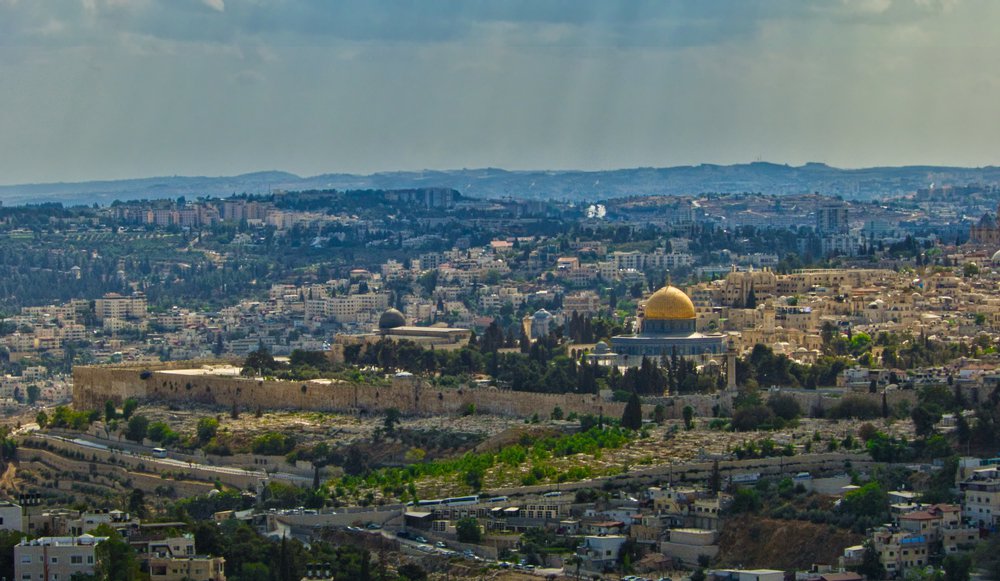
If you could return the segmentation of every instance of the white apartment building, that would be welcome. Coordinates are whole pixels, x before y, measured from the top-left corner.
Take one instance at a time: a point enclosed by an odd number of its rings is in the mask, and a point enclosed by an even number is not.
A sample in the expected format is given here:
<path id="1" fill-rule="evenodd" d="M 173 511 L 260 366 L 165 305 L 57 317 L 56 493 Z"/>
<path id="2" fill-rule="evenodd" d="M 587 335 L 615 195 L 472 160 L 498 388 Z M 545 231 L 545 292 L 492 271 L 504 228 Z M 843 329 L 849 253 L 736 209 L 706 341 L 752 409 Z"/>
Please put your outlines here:
<path id="1" fill-rule="evenodd" d="M 19 581 L 69 581 L 74 574 L 93 574 L 95 567 L 95 548 L 97 544 L 108 539 L 85 534 L 74 537 L 43 537 L 32 540 L 23 540 L 14 547 L 14 559 L 15 579 Z"/>

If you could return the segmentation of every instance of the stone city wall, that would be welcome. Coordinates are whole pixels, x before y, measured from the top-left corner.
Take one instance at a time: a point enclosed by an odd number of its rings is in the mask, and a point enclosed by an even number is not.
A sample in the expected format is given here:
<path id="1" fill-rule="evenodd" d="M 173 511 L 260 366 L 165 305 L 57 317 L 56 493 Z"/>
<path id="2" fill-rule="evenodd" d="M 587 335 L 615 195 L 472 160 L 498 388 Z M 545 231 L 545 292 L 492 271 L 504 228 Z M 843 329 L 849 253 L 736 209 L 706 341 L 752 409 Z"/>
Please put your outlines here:
<path id="1" fill-rule="evenodd" d="M 268 380 L 226 376 L 182 374 L 174 370 L 197 366 L 189 362 L 173 362 L 155 369 L 106 366 L 78 367 L 74 369 L 73 402 L 78 409 L 102 409 L 108 399 L 119 405 L 129 397 L 150 401 L 196 403 L 230 409 L 235 404 L 242 411 L 285 409 L 355 413 L 378 413 L 394 407 L 406 415 L 457 415 L 474 406 L 477 412 L 517 417 L 546 416 L 557 406 L 566 414 L 574 413 L 621 417 L 625 404 L 606 400 L 596 395 L 531 393 L 491 388 L 439 388 L 417 378 L 394 378 L 387 386 L 348 382 Z M 725 414 L 732 411 L 731 393 L 723 392 L 716 394 L 701 394 L 647 399 L 642 411 L 648 418 L 655 404 L 664 404 L 667 419 L 681 419 L 683 407 L 690 405 L 698 417 L 712 417 L 714 408 Z M 816 408 L 828 409 L 834 406 L 843 394 L 823 391 L 785 390 L 797 399 L 806 415 Z M 889 405 L 916 399 L 912 391 L 895 391 L 888 394 Z M 865 392 L 857 395 L 873 399 L 881 406 L 881 394 L 871 395 Z"/>
<path id="2" fill-rule="evenodd" d="M 74 371 L 73 400 L 76 407 L 82 409 L 102 409 L 107 400 L 120 404 L 130 396 L 141 400 L 201 404 L 230 408 L 234 405 L 243 410 L 268 409 L 293 409 L 350 412 L 381 412 L 393 407 L 408 415 L 440 415 L 459 414 L 474 405 L 477 412 L 513 416 L 548 415 L 557 405 L 566 413 L 591 414 L 621 417 L 625 403 L 606 401 L 596 395 L 562 394 L 539 394 L 487 388 L 436 388 L 426 382 L 411 378 L 399 378 L 384 386 L 347 382 L 303 381 L 282 381 L 206 375 L 187 375 L 173 372 L 169 369 L 148 369 L 113 367 L 76 367 Z"/>

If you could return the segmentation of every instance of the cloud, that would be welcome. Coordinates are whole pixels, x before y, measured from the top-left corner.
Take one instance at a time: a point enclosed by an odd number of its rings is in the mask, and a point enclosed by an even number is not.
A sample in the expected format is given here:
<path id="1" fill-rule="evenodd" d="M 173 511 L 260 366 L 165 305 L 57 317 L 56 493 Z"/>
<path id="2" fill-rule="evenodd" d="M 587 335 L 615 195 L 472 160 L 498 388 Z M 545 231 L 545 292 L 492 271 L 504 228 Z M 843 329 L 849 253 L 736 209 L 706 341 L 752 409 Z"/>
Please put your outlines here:
<path id="1" fill-rule="evenodd" d="M 225 7 L 224 0 L 201 0 L 205 5 L 214 10 L 220 12 L 225 12 Z"/>

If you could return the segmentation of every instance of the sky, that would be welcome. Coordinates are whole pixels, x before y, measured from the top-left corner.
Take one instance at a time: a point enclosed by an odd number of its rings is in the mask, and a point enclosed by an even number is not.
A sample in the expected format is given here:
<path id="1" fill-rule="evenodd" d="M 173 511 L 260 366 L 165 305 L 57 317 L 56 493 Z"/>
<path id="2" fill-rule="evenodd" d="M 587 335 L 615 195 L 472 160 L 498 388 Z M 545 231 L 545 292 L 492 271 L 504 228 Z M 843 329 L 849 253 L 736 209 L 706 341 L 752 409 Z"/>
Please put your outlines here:
<path id="1" fill-rule="evenodd" d="M 386 0 L 0 0 L 0 184 L 179 175 L 229 175 L 275 168 L 307 176 L 321 173 L 493 167 L 512 169 L 597 169 L 765 161 L 797 165 L 812 161 L 843 167 L 920 164 L 977 166 L 997 164 L 1000 147 L 999 1 L 993 0 Z"/>

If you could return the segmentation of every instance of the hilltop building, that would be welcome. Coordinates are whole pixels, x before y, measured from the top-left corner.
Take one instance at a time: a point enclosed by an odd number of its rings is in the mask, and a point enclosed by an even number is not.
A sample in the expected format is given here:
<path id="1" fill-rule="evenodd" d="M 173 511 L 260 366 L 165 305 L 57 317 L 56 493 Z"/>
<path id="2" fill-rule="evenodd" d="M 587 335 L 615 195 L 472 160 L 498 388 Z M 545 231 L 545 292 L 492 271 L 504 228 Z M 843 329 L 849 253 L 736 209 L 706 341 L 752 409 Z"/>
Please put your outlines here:
<path id="1" fill-rule="evenodd" d="M 723 334 L 703 334 L 695 331 L 697 314 L 690 298 L 681 290 L 668 284 L 651 295 L 639 311 L 640 325 L 638 334 L 616 336 L 611 339 L 612 350 L 619 355 L 619 364 L 627 366 L 638 366 L 644 357 L 654 359 L 673 356 L 705 358 L 724 354 Z"/>
<path id="2" fill-rule="evenodd" d="M 1000 223 L 997 222 L 1000 217 L 1000 205 L 998 205 L 997 215 L 984 214 L 978 222 L 970 227 L 970 242 L 974 244 L 988 245 L 994 247 L 1000 246 Z"/>

